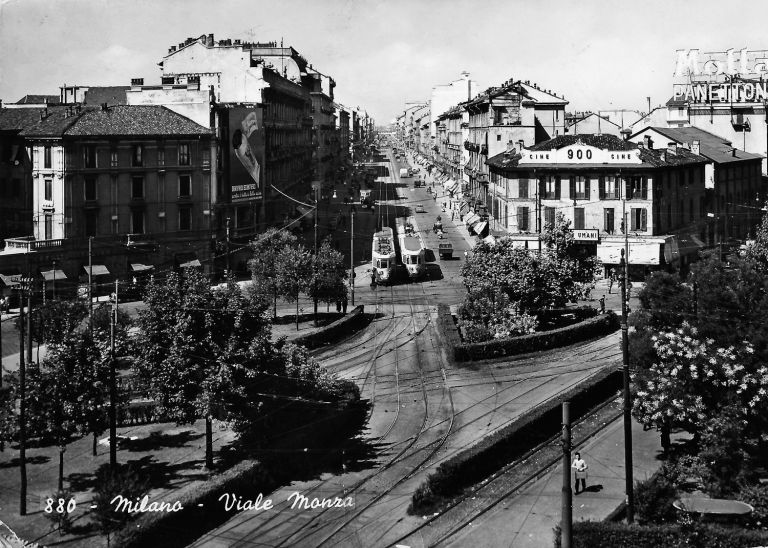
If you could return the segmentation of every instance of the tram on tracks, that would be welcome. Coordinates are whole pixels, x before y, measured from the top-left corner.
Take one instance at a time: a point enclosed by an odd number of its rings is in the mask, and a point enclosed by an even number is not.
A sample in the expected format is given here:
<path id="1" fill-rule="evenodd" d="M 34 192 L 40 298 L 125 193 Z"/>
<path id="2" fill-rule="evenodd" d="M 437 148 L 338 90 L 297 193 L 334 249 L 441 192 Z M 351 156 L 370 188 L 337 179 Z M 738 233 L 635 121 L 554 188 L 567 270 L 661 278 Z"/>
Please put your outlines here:
<path id="1" fill-rule="evenodd" d="M 392 280 L 396 265 L 396 256 L 393 232 L 390 227 L 385 227 L 379 231 L 374 233 L 372 247 L 372 267 L 376 283 L 388 283 Z"/>
<path id="2" fill-rule="evenodd" d="M 424 276 L 426 272 L 426 266 L 425 262 L 426 249 L 420 236 L 413 234 L 409 224 L 405 219 L 397 218 L 397 231 L 401 257 L 402 262 L 406 267 L 408 273 L 409 279 L 418 279 Z"/>

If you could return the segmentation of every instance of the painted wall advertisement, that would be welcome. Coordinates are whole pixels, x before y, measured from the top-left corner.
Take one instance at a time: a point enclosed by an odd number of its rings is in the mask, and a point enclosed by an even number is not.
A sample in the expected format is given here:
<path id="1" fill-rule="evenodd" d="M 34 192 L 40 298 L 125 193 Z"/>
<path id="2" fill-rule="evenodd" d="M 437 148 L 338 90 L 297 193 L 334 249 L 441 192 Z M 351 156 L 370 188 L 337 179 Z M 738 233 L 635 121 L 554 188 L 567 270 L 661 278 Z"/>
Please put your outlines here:
<path id="1" fill-rule="evenodd" d="M 244 202 L 263 198 L 263 175 L 262 171 L 264 163 L 264 134 L 262 112 L 259 108 L 238 107 L 229 110 L 229 133 L 231 202 Z"/>

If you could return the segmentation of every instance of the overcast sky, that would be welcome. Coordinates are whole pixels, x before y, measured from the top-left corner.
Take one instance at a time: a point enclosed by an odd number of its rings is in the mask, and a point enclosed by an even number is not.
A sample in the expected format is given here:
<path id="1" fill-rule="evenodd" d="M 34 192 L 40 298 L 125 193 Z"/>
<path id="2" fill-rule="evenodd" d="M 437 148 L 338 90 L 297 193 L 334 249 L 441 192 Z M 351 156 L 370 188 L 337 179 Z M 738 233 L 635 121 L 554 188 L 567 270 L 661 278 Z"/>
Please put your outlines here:
<path id="1" fill-rule="evenodd" d="M 336 99 L 350 107 L 363 107 L 381 123 L 389 123 L 404 107 L 404 102 L 428 98 L 432 86 L 456 80 L 464 69 L 484 88 L 511 78 L 530 80 L 569 99 L 568 110 L 646 109 L 649 95 L 654 106 L 671 98 L 676 49 L 685 47 L 718 52 L 730 48 L 768 49 L 765 27 L 768 16 L 768 2 L 645 0 L 641 1 L 385 0 L 0 0 L 0 100 L 13 103 L 27 93 L 57 94 L 61 84 L 100 85 L 129 85 L 131 77 L 144 77 L 147 84 L 160 82 L 159 62 L 172 45 L 202 34 L 214 33 L 216 40 L 226 38 L 260 41 L 281 40 L 295 48 L 317 68 L 337 80 Z"/>

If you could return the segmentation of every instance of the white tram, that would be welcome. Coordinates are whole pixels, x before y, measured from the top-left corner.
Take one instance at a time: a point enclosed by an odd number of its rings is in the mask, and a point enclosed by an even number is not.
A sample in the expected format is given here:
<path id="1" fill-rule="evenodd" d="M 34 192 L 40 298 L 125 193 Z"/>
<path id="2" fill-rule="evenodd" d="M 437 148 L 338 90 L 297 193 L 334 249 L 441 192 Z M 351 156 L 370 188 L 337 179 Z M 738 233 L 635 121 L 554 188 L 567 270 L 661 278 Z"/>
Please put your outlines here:
<path id="1" fill-rule="evenodd" d="M 372 252 L 372 266 L 377 283 L 388 283 L 392 278 L 396 264 L 396 257 L 393 233 L 391 227 L 384 227 L 381 231 L 375 232 L 373 237 Z"/>
<path id="2" fill-rule="evenodd" d="M 397 221 L 397 231 L 402 263 L 405 265 L 410 279 L 418 279 L 424 276 L 426 271 L 425 258 L 425 247 L 420 236 L 413 234 L 410 228 L 411 225 L 405 220 L 400 217 Z"/>

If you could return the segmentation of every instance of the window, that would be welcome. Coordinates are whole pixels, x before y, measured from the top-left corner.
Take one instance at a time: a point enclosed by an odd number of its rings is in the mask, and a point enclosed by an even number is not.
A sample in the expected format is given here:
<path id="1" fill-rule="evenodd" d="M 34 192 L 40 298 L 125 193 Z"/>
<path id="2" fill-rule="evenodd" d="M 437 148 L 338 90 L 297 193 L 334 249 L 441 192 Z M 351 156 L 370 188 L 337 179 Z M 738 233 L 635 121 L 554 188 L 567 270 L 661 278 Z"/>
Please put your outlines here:
<path id="1" fill-rule="evenodd" d="M 555 176 L 550 175 L 543 178 L 543 199 L 559 199 L 560 195 L 558 182 Z"/>
<path id="2" fill-rule="evenodd" d="M 97 166 L 96 149 L 94 145 L 85 145 L 83 148 L 83 166 L 86 168 L 96 168 Z"/>
<path id="3" fill-rule="evenodd" d="M 87 210 L 85 216 L 85 226 L 86 236 L 95 236 L 97 233 L 97 222 L 98 218 L 97 215 L 97 211 L 93 210 Z"/>
<path id="4" fill-rule="evenodd" d="M 495 136 L 497 137 L 496 138 L 497 142 L 500 141 L 501 141 L 501 135 L 499 134 Z"/>
<path id="5" fill-rule="evenodd" d="M 132 178 L 132 189 L 131 198 L 144 198 L 144 177 L 137 176 Z"/>
<path id="6" fill-rule="evenodd" d="M 53 216 L 50 214 L 46 214 L 44 220 L 44 240 L 51 240 L 53 236 Z"/>
<path id="7" fill-rule="evenodd" d="M 572 189 L 571 187 L 572 195 L 572 199 L 580 199 L 584 200 L 589 198 L 589 183 L 588 179 L 584 176 L 576 176 L 571 179 Z"/>
<path id="8" fill-rule="evenodd" d="M 143 145 L 134 145 L 132 151 L 132 167 L 143 167 Z"/>
<path id="9" fill-rule="evenodd" d="M 529 230 L 529 207 L 517 207 L 517 217 L 518 231 L 524 232 Z"/>
<path id="10" fill-rule="evenodd" d="M 44 168 L 48 169 L 52 168 L 52 162 L 51 147 L 49 146 L 45 146 L 44 149 Z"/>
<path id="11" fill-rule="evenodd" d="M 181 166 L 186 166 L 190 165 L 189 144 L 179 144 L 178 153 L 178 164 Z"/>
<path id="12" fill-rule="evenodd" d="M 694 201 L 692 197 L 689 201 L 689 222 L 694 222 L 695 217 L 694 212 Z"/>
<path id="13" fill-rule="evenodd" d="M 191 196 L 191 175 L 179 175 L 179 197 L 187 197 Z"/>
<path id="14" fill-rule="evenodd" d="M 603 181 L 602 199 L 619 199 L 618 185 L 616 176 L 606 176 Z"/>
<path id="15" fill-rule="evenodd" d="M 629 199 L 647 199 L 647 183 L 646 179 L 642 176 L 631 176 L 628 180 L 629 189 L 628 196 Z"/>
<path id="16" fill-rule="evenodd" d="M 115 148 L 110 151 L 110 165 L 113 169 L 114 168 L 118 167 L 119 163 L 118 158 L 118 152 Z"/>
<path id="17" fill-rule="evenodd" d="M 133 209 L 131 216 L 131 232 L 135 234 L 144 233 L 144 214 L 143 210 L 137 209 Z"/>
<path id="18" fill-rule="evenodd" d="M 92 200 L 96 200 L 97 198 L 96 190 L 97 186 L 95 177 L 85 177 L 85 201 Z"/>
<path id="19" fill-rule="evenodd" d="M 157 154 L 157 165 L 161 167 L 165 165 L 165 150 L 163 149 L 158 149 Z"/>
<path id="20" fill-rule="evenodd" d="M 585 208 L 574 208 L 574 229 L 581 230 L 585 228 Z"/>
<path id="21" fill-rule="evenodd" d="M 179 231 L 186 231 L 191 230 L 191 207 L 179 207 Z"/>
<path id="22" fill-rule="evenodd" d="M 529 197 L 528 186 L 528 180 L 526 179 L 519 179 L 518 183 L 519 191 L 519 198 L 527 198 Z"/>
<path id="23" fill-rule="evenodd" d="M 615 213 L 614 208 L 604 208 L 604 231 L 609 234 L 613 234 L 615 230 Z"/>
<path id="24" fill-rule="evenodd" d="M 647 210 L 644 208 L 631 208 L 631 225 L 630 230 L 635 231 L 647 231 Z"/>
<path id="25" fill-rule="evenodd" d="M 203 166 L 209 167 L 210 165 L 210 158 L 211 154 L 210 152 L 210 148 L 204 146 L 202 149 L 202 162 Z"/>
<path id="26" fill-rule="evenodd" d="M 546 225 L 554 226 L 555 222 L 555 208 L 551 207 L 544 207 L 544 220 Z"/>
<path id="27" fill-rule="evenodd" d="M 44 181 L 44 200 L 49 201 L 53 200 L 52 199 L 52 186 L 53 182 L 52 179 L 46 178 Z"/>

